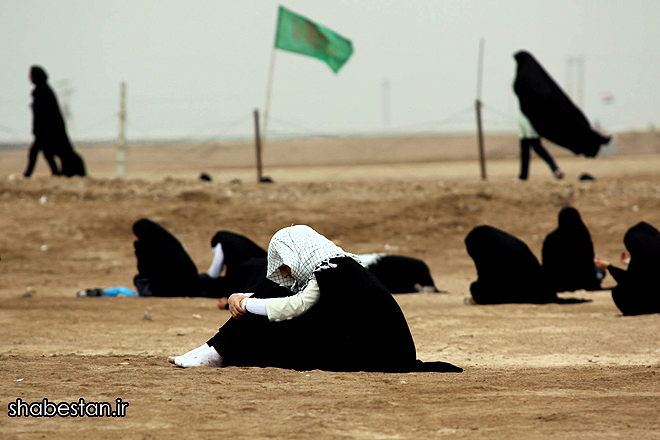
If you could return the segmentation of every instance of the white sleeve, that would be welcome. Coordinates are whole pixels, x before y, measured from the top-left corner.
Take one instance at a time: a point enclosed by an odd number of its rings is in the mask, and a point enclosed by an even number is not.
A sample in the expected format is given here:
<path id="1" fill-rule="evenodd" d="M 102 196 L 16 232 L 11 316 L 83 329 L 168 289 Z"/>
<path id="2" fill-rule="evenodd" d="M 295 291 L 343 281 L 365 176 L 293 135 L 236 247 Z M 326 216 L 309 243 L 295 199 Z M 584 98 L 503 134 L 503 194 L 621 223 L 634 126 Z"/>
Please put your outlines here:
<path id="1" fill-rule="evenodd" d="M 221 274 L 224 262 L 224 254 L 222 246 L 223 244 L 219 243 L 213 248 L 214 258 L 208 271 L 208 275 L 212 278 L 218 278 Z"/>
<path id="2" fill-rule="evenodd" d="M 289 320 L 299 316 L 306 312 L 317 303 L 320 297 L 320 292 L 316 278 L 313 276 L 304 290 L 291 296 L 280 298 L 270 298 L 264 300 L 266 305 L 267 315 L 270 321 L 278 322 L 284 320 Z M 256 299 L 251 299 L 250 302 L 254 301 Z"/>
<path id="3" fill-rule="evenodd" d="M 267 310 L 266 303 L 269 299 L 253 298 L 247 298 L 243 300 L 242 305 L 245 310 L 250 313 L 259 315 L 263 316 L 267 316 Z"/>

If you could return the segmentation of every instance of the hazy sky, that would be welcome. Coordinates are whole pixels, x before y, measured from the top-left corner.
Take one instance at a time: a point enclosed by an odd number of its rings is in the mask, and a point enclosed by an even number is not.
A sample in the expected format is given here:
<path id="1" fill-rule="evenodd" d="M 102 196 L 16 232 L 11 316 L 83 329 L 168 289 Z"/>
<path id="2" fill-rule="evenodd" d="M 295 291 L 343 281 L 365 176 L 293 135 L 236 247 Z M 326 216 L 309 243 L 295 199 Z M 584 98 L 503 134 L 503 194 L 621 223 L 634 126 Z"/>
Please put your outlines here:
<path id="1" fill-rule="evenodd" d="M 522 48 L 530 51 L 565 90 L 572 89 L 574 101 L 578 101 L 579 75 L 575 66 L 569 79 L 569 58 L 584 57 L 583 109 L 592 123 L 598 121 L 606 131 L 660 124 L 660 58 L 656 55 L 660 47 L 660 0 L 564 0 L 550 1 L 510 0 L 289 0 L 284 3 L 267 0 L 157 0 L 76 1 L 3 0 L 0 4 L 0 27 L 3 37 L 0 47 L 0 140 L 26 142 L 31 139 L 28 71 L 31 64 L 43 65 L 62 104 L 67 83 L 72 92 L 67 100 L 72 116 L 68 127 L 73 140 L 116 136 L 120 83 L 126 80 L 128 93 L 128 139 L 159 137 L 219 139 L 252 133 L 252 109 L 263 108 L 279 3 L 353 40 L 354 55 L 336 75 L 320 60 L 278 50 L 276 54 L 268 133 L 304 135 L 315 134 L 378 133 L 387 128 L 383 116 L 383 82 L 389 83 L 389 129 L 407 132 L 473 130 L 479 41 L 485 39 L 483 102 L 487 130 L 516 130 L 517 101 L 512 89 L 515 70 L 514 53 Z M 613 99 L 608 103 L 602 98 L 608 93 Z"/>

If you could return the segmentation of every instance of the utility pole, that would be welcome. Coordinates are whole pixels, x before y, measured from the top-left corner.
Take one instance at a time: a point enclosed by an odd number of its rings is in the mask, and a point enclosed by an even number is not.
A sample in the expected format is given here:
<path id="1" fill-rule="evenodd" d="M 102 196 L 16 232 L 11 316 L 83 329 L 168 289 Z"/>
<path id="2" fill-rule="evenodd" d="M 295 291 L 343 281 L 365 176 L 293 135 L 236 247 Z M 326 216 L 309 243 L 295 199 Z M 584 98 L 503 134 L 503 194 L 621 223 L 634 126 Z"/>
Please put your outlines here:
<path id="1" fill-rule="evenodd" d="M 584 55 L 577 56 L 577 102 L 579 107 L 583 109 L 584 103 L 585 76 L 585 59 Z"/>
<path id="2" fill-rule="evenodd" d="M 579 108 L 583 108 L 584 104 L 585 82 L 585 55 L 580 55 L 578 56 L 568 56 L 566 60 L 566 91 L 570 98 L 574 100 Z M 576 92 L 574 95 L 574 81 L 576 84 Z"/>
<path id="3" fill-rule="evenodd" d="M 386 129 L 390 128 L 391 123 L 390 102 L 390 84 L 388 79 L 384 78 L 382 82 L 382 114 L 383 128 Z"/>
<path id="4" fill-rule="evenodd" d="M 70 107 L 70 98 L 73 94 L 75 90 L 71 87 L 69 79 L 63 79 L 58 81 L 56 87 L 61 103 L 63 117 L 68 127 L 69 131 L 72 131 L 73 127 L 73 116 Z"/>
<path id="5" fill-rule="evenodd" d="M 126 83 L 122 82 L 120 85 L 120 98 L 119 121 L 118 147 L 117 150 L 117 177 L 123 180 L 126 176 L 126 170 L 127 148 L 125 133 L 126 127 Z"/>
<path id="6" fill-rule="evenodd" d="M 484 54 L 484 45 L 485 43 L 484 38 L 481 38 L 479 48 L 478 70 L 477 93 L 477 97 L 475 102 L 475 106 L 477 123 L 478 144 L 481 175 L 481 180 L 486 180 L 486 170 L 484 149 L 484 145 L 481 113 L 482 105 L 481 99 L 482 89 L 483 58 Z"/>

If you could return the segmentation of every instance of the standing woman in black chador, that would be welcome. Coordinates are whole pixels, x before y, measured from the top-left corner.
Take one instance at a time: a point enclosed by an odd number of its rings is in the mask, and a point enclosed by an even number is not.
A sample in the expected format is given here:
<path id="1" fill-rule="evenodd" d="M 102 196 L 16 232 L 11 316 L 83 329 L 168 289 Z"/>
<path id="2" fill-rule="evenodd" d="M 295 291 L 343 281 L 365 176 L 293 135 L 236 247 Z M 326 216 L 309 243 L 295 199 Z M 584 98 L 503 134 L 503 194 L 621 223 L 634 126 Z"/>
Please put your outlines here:
<path id="1" fill-rule="evenodd" d="M 594 261 L 598 267 L 608 270 L 618 285 L 612 289 L 612 298 L 623 315 L 636 315 L 660 313 L 660 282 L 658 276 L 658 268 L 660 268 L 660 232 L 653 226 L 645 222 L 640 222 L 628 230 L 624 237 L 624 244 L 630 255 L 622 254 L 621 259 L 623 263 L 628 263 L 628 269 L 626 270 L 616 267 L 596 256 Z"/>
<path id="2" fill-rule="evenodd" d="M 536 135 L 544 138 L 579 155 L 583 155 L 587 157 L 596 157 L 601 146 L 610 142 L 612 136 L 604 136 L 592 128 L 590 123 L 582 111 L 576 106 L 535 58 L 529 52 L 521 51 L 514 54 L 517 65 L 514 91 L 518 98 L 521 112 L 533 127 Z M 553 169 L 554 175 L 560 179 L 560 173 Z"/>
<path id="3" fill-rule="evenodd" d="M 56 96 L 46 81 L 48 77 L 44 69 L 39 66 L 31 66 L 29 79 L 35 86 L 32 92 L 32 99 L 31 106 L 33 114 L 33 129 L 34 141 L 29 151 L 29 157 L 27 166 L 24 172 L 24 177 L 30 177 L 34 169 L 39 151 L 43 152 L 53 175 L 64 175 L 68 177 L 76 175 L 86 176 L 85 167 L 81 157 L 75 152 L 66 132 L 65 122 L 62 116 Z M 54 158 L 59 157 L 61 164 L 61 169 Z"/>
<path id="4" fill-rule="evenodd" d="M 544 241 L 542 251 L 542 259 L 543 269 L 552 289 L 556 292 L 573 291 L 582 289 L 587 290 L 600 290 L 605 271 L 595 266 L 594 261 L 595 254 L 590 234 L 577 209 L 570 207 L 564 207 L 559 212 L 557 229 L 548 234 Z"/>
<path id="5" fill-rule="evenodd" d="M 277 284 L 258 291 L 254 295 L 236 294 L 229 298 L 231 317 L 207 343 L 170 361 L 182 367 L 215 366 L 270 366 L 302 370 L 317 369 L 340 371 L 409 371 L 417 367 L 414 343 L 403 313 L 392 296 L 375 277 L 362 266 L 355 255 L 348 253 L 308 226 L 300 225 L 282 229 L 274 235 L 268 248 L 266 277 Z"/>

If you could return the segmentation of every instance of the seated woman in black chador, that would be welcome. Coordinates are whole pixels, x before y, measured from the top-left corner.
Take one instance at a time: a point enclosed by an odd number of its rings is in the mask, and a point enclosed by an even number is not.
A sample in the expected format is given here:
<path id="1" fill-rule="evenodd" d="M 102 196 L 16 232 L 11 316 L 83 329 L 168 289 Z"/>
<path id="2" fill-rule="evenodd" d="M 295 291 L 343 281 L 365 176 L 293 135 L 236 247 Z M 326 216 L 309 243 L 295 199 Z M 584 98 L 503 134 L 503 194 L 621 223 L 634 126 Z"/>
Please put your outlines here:
<path id="1" fill-rule="evenodd" d="M 204 296 L 196 266 L 178 240 L 160 225 L 146 218 L 142 218 L 134 223 L 133 230 L 137 238 L 134 244 L 138 273 L 134 278 L 134 283 L 140 296 L 154 296 L 175 297 L 188 296 L 193 297 Z"/>
<path id="2" fill-rule="evenodd" d="M 374 253 L 370 254 L 362 254 L 358 255 L 362 263 L 384 286 L 389 291 L 394 294 L 403 293 L 426 292 L 439 292 L 435 285 L 430 273 L 428 265 L 422 260 L 410 257 L 379 253 Z"/>
<path id="3" fill-rule="evenodd" d="M 208 274 L 200 274 L 200 279 L 202 283 L 202 289 L 210 296 L 221 298 L 228 298 L 232 293 L 241 292 L 253 292 L 261 282 L 266 282 L 265 274 L 266 270 L 266 260 L 267 252 L 247 237 L 239 234 L 227 231 L 218 231 L 211 240 L 211 246 L 214 256 L 213 260 L 208 270 Z M 226 301 L 218 305 L 224 308 Z"/>
<path id="4" fill-rule="evenodd" d="M 538 304 L 555 303 L 560 301 L 549 285 L 537 259 L 525 243 L 510 234 L 490 226 L 484 225 L 474 228 L 465 239 L 467 252 L 474 261 L 477 269 L 478 279 L 470 285 L 470 289 L 473 301 L 478 304 L 520 303 L 533 303 Z"/>
<path id="5" fill-rule="evenodd" d="M 594 261 L 598 267 L 608 270 L 618 285 L 612 289 L 612 298 L 623 315 L 636 315 L 660 313 L 660 285 L 657 272 L 660 267 L 660 233 L 656 228 L 645 222 L 640 222 L 628 230 L 624 237 L 624 244 L 630 255 L 623 253 L 621 260 L 629 265 L 627 270 L 615 267 L 596 256 Z"/>
<path id="6" fill-rule="evenodd" d="M 301 370 L 318 369 L 341 371 L 410 371 L 416 363 L 414 343 L 403 313 L 394 299 L 381 283 L 362 266 L 356 256 L 346 252 L 308 226 L 298 225 L 279 230 L 273 237 L 268 248 L 267 278 L 279 285 L 264 288 L 254 294 L 235 294 L 228 299 L 232 316 L 206 344 L 183 355 L 169 359 L 180 367 L 214 366 L 271 366 Z"/>
<path id="7" fill-rule="evenodd" d="M 601 290 L 601 281 L 604 277 L 605 271 L 595 266 L 593 245 L 589 231 L 583 222 L 578 211 L 572 207 L 565 207 L 560 210 L 558 217 L 558 228 L 547 235 L 543 244 L 542 253 L 543 270 L 554 292 L 582 290 Z"/>

